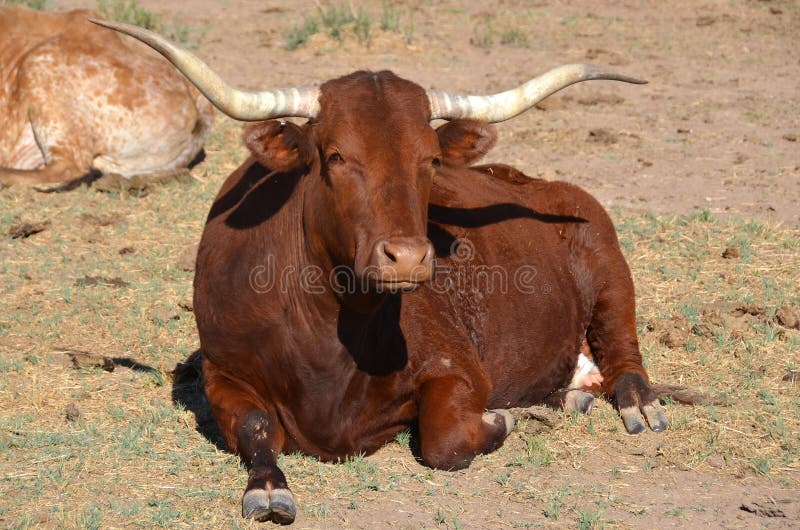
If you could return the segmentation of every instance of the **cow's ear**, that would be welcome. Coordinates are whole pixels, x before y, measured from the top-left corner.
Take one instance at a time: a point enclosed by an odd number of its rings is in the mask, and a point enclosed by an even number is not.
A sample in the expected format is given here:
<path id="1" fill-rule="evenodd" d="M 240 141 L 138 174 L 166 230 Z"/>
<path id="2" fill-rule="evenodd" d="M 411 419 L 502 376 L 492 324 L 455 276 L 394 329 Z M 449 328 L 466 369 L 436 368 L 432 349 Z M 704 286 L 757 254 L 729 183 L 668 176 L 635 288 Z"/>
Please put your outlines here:
<path id="1" fill-rule="evenodd" d="M 436 130 L 443 156 L 443 160 L 446 164 L 458 166 L 463 165 L 468 165 L 476 161 L 486 154 L 496 143 L 497 135 L 494 127 L 486 122 L 470 119 L 459 119 L 448 122 Z"/>
<path id="2" fill-rule="evenodd" d="M 247 126 L 244 133 L 244 142 L 260 164 L 272 171 L 287 172 L 311 165 L 315 152 L 305 132 L 295 124 L 274 120 L 269 121 L 257 122 Z"/>

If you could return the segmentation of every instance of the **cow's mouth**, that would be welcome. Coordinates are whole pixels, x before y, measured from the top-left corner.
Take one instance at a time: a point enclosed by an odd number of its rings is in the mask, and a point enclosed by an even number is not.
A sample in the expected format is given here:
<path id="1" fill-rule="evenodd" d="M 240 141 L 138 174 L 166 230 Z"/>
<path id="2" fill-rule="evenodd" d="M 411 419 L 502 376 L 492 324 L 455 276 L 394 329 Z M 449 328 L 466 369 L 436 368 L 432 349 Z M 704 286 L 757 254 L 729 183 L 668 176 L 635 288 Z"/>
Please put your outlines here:
<path id="1" fill-rule="evenodd" d="M 425 283 L 424 281 L 399 280 L 401 281 L 393 280 L 385 280 L 375 279 L 373 285 L 377 291 L 381 292 L 400 293 L 407 293 L 412 292 Z"/>

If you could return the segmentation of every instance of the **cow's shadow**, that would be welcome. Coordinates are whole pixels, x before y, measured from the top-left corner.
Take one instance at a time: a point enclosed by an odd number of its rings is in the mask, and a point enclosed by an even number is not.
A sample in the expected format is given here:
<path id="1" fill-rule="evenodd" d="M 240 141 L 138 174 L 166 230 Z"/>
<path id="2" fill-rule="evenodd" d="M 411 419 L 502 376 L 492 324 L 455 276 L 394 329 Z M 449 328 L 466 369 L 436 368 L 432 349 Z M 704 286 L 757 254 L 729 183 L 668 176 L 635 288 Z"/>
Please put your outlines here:
<path id="1" fill-rule="evenodd" d="M 189 355 L 186 361 L 177 364 L 174 373 L 171 396 L 173 404 L 177 407 L 181 407 L 192 412 L 195 416 L 196 424 L 196 430 L 219 449 L 225 451 L 229 451 L 212 415 L 209 403 L 205 395 L 202 374 L 201 353 L 199 349 Z"/>

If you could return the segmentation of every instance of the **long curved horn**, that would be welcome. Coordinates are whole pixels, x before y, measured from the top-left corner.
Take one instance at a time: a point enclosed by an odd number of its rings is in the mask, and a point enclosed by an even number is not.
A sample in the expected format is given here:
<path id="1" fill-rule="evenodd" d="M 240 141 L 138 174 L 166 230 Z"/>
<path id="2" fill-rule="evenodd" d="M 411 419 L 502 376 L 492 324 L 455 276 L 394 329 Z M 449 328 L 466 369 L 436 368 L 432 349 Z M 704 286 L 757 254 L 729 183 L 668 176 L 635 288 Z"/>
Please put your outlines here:
<path id="1" fill-rule="evenodd" d="M 253 93 L 240 91 L 230 86 L 196 56 L 178 47 L 160 35 L 132 25 L 95 19 L 89 19 L 92 23 L 112 29 L 131 36 L 147 44 L 167 58 L 174 65 L 221 111 L 234 119 L 245 121 L 255 121 L 283 117 L 316 117 L 319 111 L 319 87 L 299 87 L 273 90 Z"/>
<path id="2" fill-rule="evenodd" d="M 563 88 L 575 83 L 588 80 L 613 80 L 645 85 L 646 81 L 616 74 L 603 72 L 592 64 L 570 64 L 557 67 L 533 79 L 514 89 L 492 95 L 481 96 L 452 94 L 433 90 L 427 91 L 431 112 L 431 119 L 447 119 L 470 118 L 483 120 L 492 123 L 508 120 L 527 110 L 543 99 Z"/>

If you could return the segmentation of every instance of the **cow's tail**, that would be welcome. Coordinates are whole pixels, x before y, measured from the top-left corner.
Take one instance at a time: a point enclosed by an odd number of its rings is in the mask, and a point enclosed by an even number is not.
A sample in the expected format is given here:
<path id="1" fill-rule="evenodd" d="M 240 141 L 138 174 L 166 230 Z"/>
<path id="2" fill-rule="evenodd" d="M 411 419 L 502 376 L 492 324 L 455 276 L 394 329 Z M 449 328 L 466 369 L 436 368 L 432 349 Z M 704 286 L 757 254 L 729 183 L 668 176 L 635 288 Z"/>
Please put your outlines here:
<path id="1" fill-rule="evenodd" d="M 709 395 L 682 385 L 660 384 L 652 384 L 651 387 L 660 399 L 668 398 L 675 402 L 686 405 L 712 405 L 723 406 L 728 405 L 728 401 L 721 397 L 717 397 Z"/>

